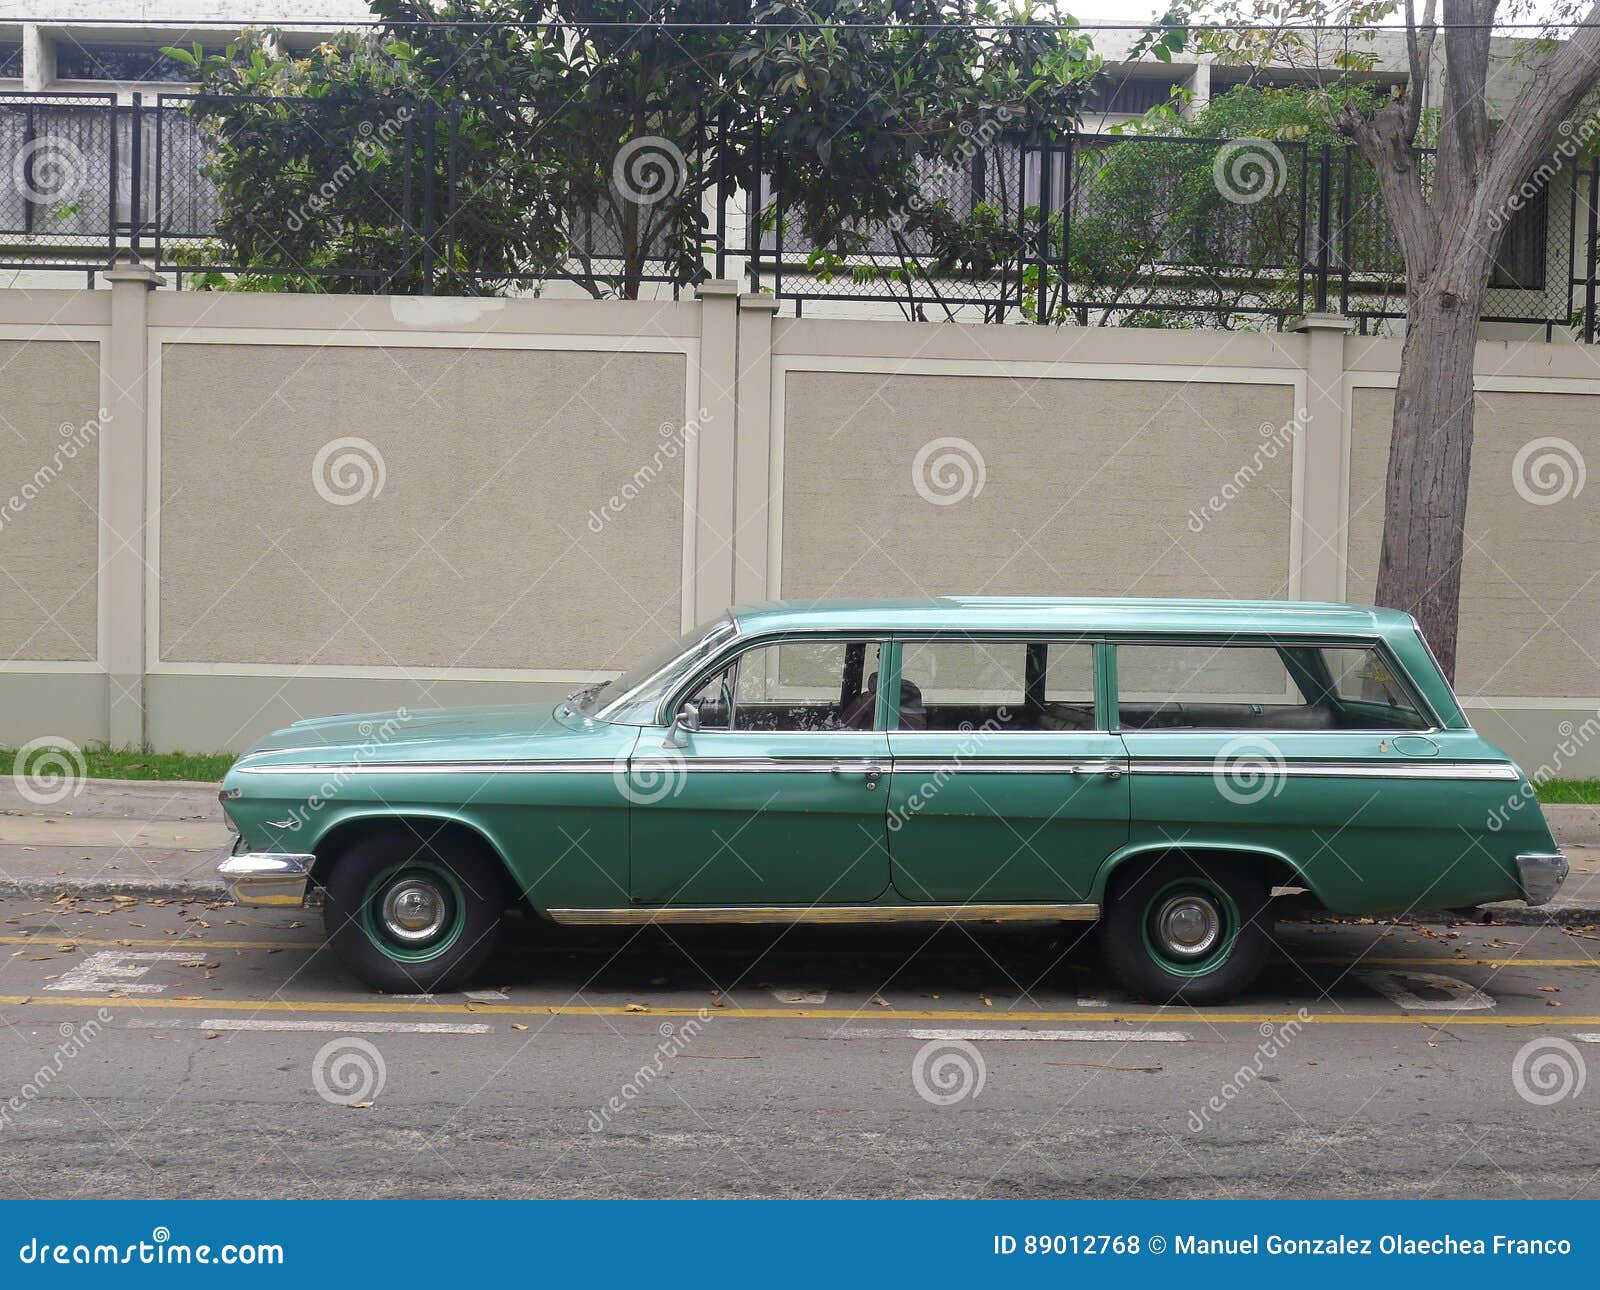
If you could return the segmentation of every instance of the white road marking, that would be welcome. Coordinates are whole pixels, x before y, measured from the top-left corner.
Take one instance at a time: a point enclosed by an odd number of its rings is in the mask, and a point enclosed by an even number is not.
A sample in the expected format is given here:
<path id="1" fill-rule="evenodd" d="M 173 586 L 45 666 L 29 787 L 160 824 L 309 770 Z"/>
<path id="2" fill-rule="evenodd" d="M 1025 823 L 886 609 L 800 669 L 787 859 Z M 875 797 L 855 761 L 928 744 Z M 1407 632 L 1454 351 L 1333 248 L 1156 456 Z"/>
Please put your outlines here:
<path id="1" fill-rule="evenodd" d="M 1078 998 L 1076 1002 L 1077 1007 L 1085 1009 L 1104 1009 L 1110 1006 L 1106 1000 L 1090 998 Z"/>
<path id="2" fill-rule="evenodd" d="M 826 988 L 819 989 L 804 987 L 782 987 L 773 989 L 769 992 L 778 1002 L 814 1006 L 821 1006 L 826 1002 L 829 992 Z"/>
<path id="3" fill-rule="evenodd" d="M 846 1039 L 869 1038 L 905 1038 L 923 1041 L 931 1040 L 973 1042 L 1004 1041 L 1097 1042 L 1186 1042 L 1191 1038 L 1187 1033 L 1174 1031 L 1110 1029 L 1100 1030 L 944 1029 L 913 1028 L 904 1030 L 884 1029 L 853 1029 L 840 1032 L 837 1037 Z"/>
<path id="4" fill-rule="evenodd" d="M 213 1018 L 199 1021 L 132 1019 L 127 1023 L 128 1028 L 155 1029 L 188 1029 L 245 1032 L 374 1033 L 477 1034 L 488 1033 L 493 1027 L 484 1023 L 404 1022 Z"/>
<path id="5" fill-rule="evenodd" d="M 1577 1033 L 1572 1037 L 1579 1042 L 1591 1044 L 1600 1044 L 1600 1033 Z"/>
<path id="6" fill-rule="evenodd" d="M 464 991 L 464 997 L 469 1001 L 485 1003 L 509 1001 L 509 996 L 503 991 L 495 990 Z"/>
<path id="7" fill-rule="evenodd" d="M 1362 970 L 1352 973 L 1355 977 L 1406 1011 L 1456 1012 L 1492 1009 L 1496 1006 L 1495 1000 L 1469 983 L 1441 974 L 1400 969 L 1396 970 Z M 1419 986 L 1440 991 L 1449 997 L 1441 999 L 1423 999 L 1412 987 Z"/>
<path id="8" fill-rule="evenodd" d="M 204 957 L 195 951 L 140 951 L 119 949 L 96 952 L 83 959 L 54 982 L 43 987 L 49 990 L 87 993 L 158 994 L 167 989 L 166 985 L 139 981 L 155 963 L 166 961 L 194 963 Z"/>

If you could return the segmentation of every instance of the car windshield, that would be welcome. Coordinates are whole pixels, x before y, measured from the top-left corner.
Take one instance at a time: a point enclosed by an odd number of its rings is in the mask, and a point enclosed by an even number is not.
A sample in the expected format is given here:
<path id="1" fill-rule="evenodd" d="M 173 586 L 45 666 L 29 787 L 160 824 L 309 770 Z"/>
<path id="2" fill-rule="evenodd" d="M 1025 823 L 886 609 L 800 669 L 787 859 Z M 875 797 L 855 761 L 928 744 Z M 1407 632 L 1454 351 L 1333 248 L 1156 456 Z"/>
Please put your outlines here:
<path id="1" fill-rule="evenodd" d="M 613 724 L 648 725 L 656 722 L 656 713 L 664 696 L 685 673 L 707 658 L 737 633 L 737 627 L 731 618 L 725 616 L 694 629 L 676 641 L 645 659 L 616 679 L 580 692 L 569 700 L 569 706 L 586 716 Z"/>

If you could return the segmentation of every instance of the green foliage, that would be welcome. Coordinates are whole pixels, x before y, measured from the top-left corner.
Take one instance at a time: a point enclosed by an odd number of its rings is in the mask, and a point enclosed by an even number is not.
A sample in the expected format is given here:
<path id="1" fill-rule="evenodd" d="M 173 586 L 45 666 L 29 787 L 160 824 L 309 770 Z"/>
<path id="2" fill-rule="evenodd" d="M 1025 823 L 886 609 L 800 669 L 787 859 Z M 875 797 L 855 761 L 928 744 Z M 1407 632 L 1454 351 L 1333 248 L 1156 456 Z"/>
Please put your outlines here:
<path id="1" fill-rule="evenodd" d="M 257 269 L 245 284 L 293 276 L 293 268 L 361 270 L 345 281 L 351 290 L 418 291 L 430 266 L 441 290 L 466 289 L 464 274 L 485 275 L 493 286 L 573 268 L 592 294 L 637 295 L 646 270 L 661 262 L 672 281 L 687 285 L 704 277 L 705 197 L 721 183 L 748 192 L 759 188 L 757 172 L 778 176 L 787 197 L 784 217 L 827 264 L 861 251 L 874 227 L 947 228 L 950 255 L 984 261 L 973 229 L 959 235 L 942 215 L 918 207 L 926 163 L 970 160 L 973 137 L 1005 130 L 1040 134 L 1071 128 L 1098 63 L 1088 38 L 1033 0 L 670 0 L 372 0 L 386 27 L 379 36 L 345 36 L 298 57 L 288 56 L 272 33 L 248 32 L 223 52 L 169 51 L 202 70 L 209 99 L 202 110 L 219 141 L 207 170 L 219 189 L 226 260 Z M 428 186 L 460 193 L 428 267 L 419 253 L 415 209 Z M 364 99 L 374 95 L 415 105 L 402 131 L 371 150 L 359 148 Z M 650 183 L 645 201 L 619 184 L 620 162 L 641 139 L 670 143 L 634 158 Z M 1162 33 L 1157 43 L 1169 51 L 1182 43 Z M 771 205 L 754 215 L 770 225 Z"/>

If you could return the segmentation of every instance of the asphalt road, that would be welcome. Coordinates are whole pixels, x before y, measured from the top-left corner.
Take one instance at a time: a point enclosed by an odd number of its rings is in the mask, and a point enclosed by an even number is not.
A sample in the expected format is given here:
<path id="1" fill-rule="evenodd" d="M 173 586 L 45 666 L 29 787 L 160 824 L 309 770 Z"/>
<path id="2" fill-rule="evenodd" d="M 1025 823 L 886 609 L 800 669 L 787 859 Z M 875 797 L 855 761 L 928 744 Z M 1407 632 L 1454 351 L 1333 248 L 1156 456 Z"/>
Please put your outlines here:
<path id="1" fill-rule="evenodd" d="M 551 937 L 501 953 L 477 994 L 407 999 L 372 994 L 344 974 L 321 946 L 320 917 L 187 904 L 0 902 L 0 1175 L 3 1196 L 1153 1196 L 1600 1196 L 1600 967 L 1600 932 L 1520 927 L 1283 926 L 1282 955 L 1256 992 L 1221 1010 L 1164 1010 L 1126 999 L 1108 983 L 1091 949 L 1029 931 L 651 930 Z"/>

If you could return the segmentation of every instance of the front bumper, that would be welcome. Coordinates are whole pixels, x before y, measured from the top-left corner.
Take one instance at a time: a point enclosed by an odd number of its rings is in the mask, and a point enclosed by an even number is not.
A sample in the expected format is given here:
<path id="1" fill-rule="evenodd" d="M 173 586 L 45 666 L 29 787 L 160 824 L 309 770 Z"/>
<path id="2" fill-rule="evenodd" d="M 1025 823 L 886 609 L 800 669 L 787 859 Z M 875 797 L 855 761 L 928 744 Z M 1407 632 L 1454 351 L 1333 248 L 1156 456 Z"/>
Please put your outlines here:
<path id="1" fill-rule="evenodd" d="M 1546 853 L 1523 853 L 1516 856 L 1519 881 L 1525 902 L 1530 906 L 1543 905 L 1553 898 L 1564 882 L 1570 871 L 1570 861 L 1560 852 Z"/>
<path id="2" fill-rule="evenodd" d="M 218 863 L 217 870 L 226 880 L 232 899 L 241 906 L 266 907 L 301 907 L 307 903 L 311 867 L 315 859 L 313 854 L 239 851 L 229 853 Z"/>

